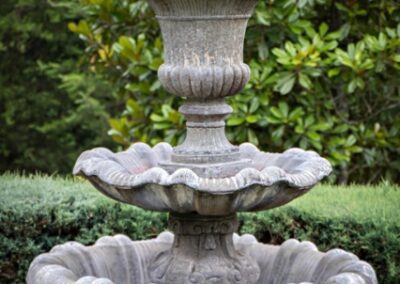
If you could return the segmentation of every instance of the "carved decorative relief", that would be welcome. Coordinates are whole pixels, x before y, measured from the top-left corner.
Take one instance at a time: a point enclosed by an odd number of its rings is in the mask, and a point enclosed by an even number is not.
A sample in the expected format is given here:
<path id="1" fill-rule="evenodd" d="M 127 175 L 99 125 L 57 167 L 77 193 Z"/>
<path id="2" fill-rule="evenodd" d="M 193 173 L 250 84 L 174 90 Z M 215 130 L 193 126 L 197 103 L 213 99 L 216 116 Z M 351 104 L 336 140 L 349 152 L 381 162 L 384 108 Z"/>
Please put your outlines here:
<path id="1" fill-rule="evenodd" d="M 325 253 L 319 252 L 314 244 L 306 241 L 300 242 L 293 239 L 286 241 L 280 246 L 267 245 L 258 243 L 252 235 L 233 236 L 233 247 L 236 253 L 232 256 L 228 251 L 228 261 L 221 262 L 220 256 L 204 258 L 202 262 L 194 255 L 175 259 L 171 252 L 174 235 L 168 232 L 164 232 L 156 239 L 144 241 L 132 241 L 125 236 L 104 237 L 100 239 L 92 246 L 84 246 L 75 242 L 71 242 L 55 247 L 48 253 L 42 254 L 35 259 L 30 266 L 27 277 L 27 284 L 166 284 L 221 283 L 226 284 L 236 283 L 279 284 L 378 284 L 374 270 L 368 263 L 361 261 L 354 255 L 339 249 L 331 250 Z M 259 271 L 254 270 L 254 263 L 259 267 Z M 188 276 L 182 278 L 182 274 L 187 272 Z M 210 252 L 221 252 L 216 248 Z M 168 271 L 177 271 L 172 274 Z M 259 275 L 258 281 L 254 280 Z"/>
<path id="2" fill-rule="evenodd" d="M 149 273 L 152 284 L 190 283 L 202 284 L 204 283 L 239 284 L 252 284 L 257 283 L 260 272 L 258 264 L 243 251 L 235 248 L 233 242 L 233 232 L 237 230 L 238 223 L 235 215 L 220 217 L 207 217 L 196 215 L 184 215 L 170 214 L 169 229 L 175 233 L 175 238 L 171 251 L 166 251 L 162 252 L 155 257 L 149 269 Z"/>
<path id="3" fill-rule="evenodd" d="M 243 63 L 238 64 L 232 64 L 221 66 L 214 65 L 208 66 L 187 66 L 183 67 L 165 64 L 161 65 L 158 71 L 158 76 L 162 84 L 168 92 L 180 96 L 198 98 L 217 98 L 231 96 L 241 91 L 249 79 L 250 73 L 249 67 Z"/>

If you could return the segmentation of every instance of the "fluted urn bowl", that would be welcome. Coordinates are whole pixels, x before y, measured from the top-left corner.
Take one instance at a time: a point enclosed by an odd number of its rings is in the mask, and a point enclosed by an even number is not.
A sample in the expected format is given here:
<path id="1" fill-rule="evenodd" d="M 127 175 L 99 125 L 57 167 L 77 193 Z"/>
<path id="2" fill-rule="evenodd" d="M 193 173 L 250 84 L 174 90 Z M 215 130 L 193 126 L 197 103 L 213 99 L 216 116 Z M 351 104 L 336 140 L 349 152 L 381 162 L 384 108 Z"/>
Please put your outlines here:
<path id="1" fill-rule="evenodd" d="M 135 143 L 128 150 L 118 153 L 114 153 L 104 148 L 98 148 L 82 153 L 74 168 L 74 174 L 84 176 L 99 190 L 106 195 L 117 200 L 151 210 L 184 213 L 190 213 L 194 212 L 203 215 L 225 215 L 242 211 L 252 211 L 270 209 L 284 204 L 305 193 L 314 185 L 331 172 L 331 167 L 329 162 L 314 152 L 294 148 L 281 153 L 265 153 L 260 151 L 254 146 L 248 143 L 242 144 L 239 148 L 242 158 L 252 161 L 235 175 L 219 178 L 209 178 L 201 177 L 188 168 L 181 168 L 170 174 L 159 165 L 170 159 L 173 149 L 168 143 L 161 143 L 152 148 L 142 143 Z"/>

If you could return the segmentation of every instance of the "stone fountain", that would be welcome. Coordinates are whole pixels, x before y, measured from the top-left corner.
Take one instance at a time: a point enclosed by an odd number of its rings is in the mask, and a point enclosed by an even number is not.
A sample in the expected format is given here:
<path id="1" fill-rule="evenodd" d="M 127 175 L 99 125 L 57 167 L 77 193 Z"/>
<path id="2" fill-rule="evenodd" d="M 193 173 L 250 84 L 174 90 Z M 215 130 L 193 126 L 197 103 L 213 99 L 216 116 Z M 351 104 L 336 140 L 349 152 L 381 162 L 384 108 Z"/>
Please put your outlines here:
<path id="1" fill-rule="evenodd" d="M 51 252 L 38 256 L 30 266 L 27 278 L 29 284 L 85 283 L 108 284 L 138 284 L 235 283 L 239 284 L 334 283 L 377 283 L 374 271 L 369 264 L 360 260 L 353 254 L 337 249 L 325 253 L 319 252 L 313 243 L 305 241 L 289 240 L 278 246 L 261 244 L 251 235 L 239 236 L 235 234 L 238 227 L 237 212 L 267 210 L 284 204 L 304 194 L 331 172 L 330 163 L 314 152 L 291 148 L 283 153 L 265 153 L 248 143 L 237 146 L 231 145 L 225 136 L 224 118 L 233 111 L 224 101 L 225 97 L 234 95 L 243 89 L 250 76 L 250 69 L 243 61 L 243 45 L 246 26 L 257 0 L 149 0 L 160 24 L 165 48 L 164 53 L 165 63 L 159 68 L 158 76 L 165 89 L 172 94 L 187 98 L 179 110 L 186 118 L 187 132 L 185 142 L 174 148 L 164 142 L 152 148 L 142 143 L 133 144 L 128 150 L 115 154 L 104 148 L 98 148 L 82 153 L 74 168 L 74 174 L 87 178 L 99 191 L 116 200 L 151 210 L 169 212 L 169 232 L 162 233 L 155 240 L 133 241 L 124 236 L 104 237 L 88 248 L 74 241 L 54 247 Z"/>

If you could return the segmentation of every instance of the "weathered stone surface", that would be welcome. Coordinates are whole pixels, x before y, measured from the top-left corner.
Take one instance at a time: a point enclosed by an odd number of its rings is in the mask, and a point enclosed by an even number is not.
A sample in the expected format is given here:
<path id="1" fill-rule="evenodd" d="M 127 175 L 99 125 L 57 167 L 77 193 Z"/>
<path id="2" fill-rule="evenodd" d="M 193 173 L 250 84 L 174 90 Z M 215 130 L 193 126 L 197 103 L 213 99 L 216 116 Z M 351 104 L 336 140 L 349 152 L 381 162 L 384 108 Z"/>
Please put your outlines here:
<path id="1" fill-rule="evenodd" d="M 233 241 L 233 233 L 238 229 L 238 222 L 235 214 L 227 216 L 215 217 L 206 217 L 194 214 L 170 214 L 169 226 L 170 230 L 175 233 L 175 237 L 171 250 L 165 251 L 159 254 L 154 260 L 149 268 L 150 282 L 159 284 L 170 283 L 216 283 L 227 284 L 231 283 L 242 284 L 256 284 L 260 274 L 260 269 L 254 259 L 250 257 L 244 249 L 235 249 Z"/>
<path id="2" fill-rule="evenodd" d="M 182 168 L 170 174 L 158 165 L 169 161 L 172 153 L 172 147 L 166 143 L 162 143 L 152 148 L 142 143 L 134 144 L 126 151 L 115 154 L 104 148 L 100 148 L 84 152 L 78 160 L 74 168 L 74 174 L 82 175 L 91 181 L 95 187 L 108 196 L 120 201 L 152 210 L 185 213 L 196 212 L 203 215 L 225 215 L 240 211 L 249 211 L 269 209 L 282 205 L 303 194 L 332 171 L 329 163 L 314 152 L 297 149 L 290 149 L 281 154 L 273 153 L 263 153 L 254 146 L 247 143 L 240 146 L 241 158 L 251 160 L 250 164 L 233 176 L 222 178 L 209 178 L 199 175 L 189 168 Z"/>
<path id="3" fill-rule="evenodd" d="M 164 43 L 164 55 L 165 63 L 159 68 L 158 75 L 161 83 L 170 93 L 190 98 L 219 98 L 236 94 L 244 87 L 250 77 L 250 69 L 243 61 L 243 48 L 244 36 L 247 22 L 256 3 L 256 0 L 200 0 L 151 0 L 149 1 L 155 12 L 160 25 Z"/>
<path id="4" fill-rule="evenodd" d="M 147 284 L 151 283 L 149 267 L 154 267 L 154 259 L 161 254 L 166 253 L 172 248 L 173 238 L 172 233 L 164 232 L 157 239 L 144 241 L 132 241 L 125 236 L 105 237 L 98 240 L 94 246 L 87 247 L 75 242 L 70 242 L 53 248 L 51 252 L 38 256 L 31 264 L 27 278 L 28 284 L 137 284 Z M 331 250 L 326 253 L 319 252 L 313 243 L 307 242 L 302 242 L 292 239 L 285 242 L 280 246 L 265 245 L 257 242 L 253 236 L 249 235 L 238 236 L 234 234 L 233 241 L 235 249 L 250 256 L 259 266 L 260 276 L 256 284 L 285 284 L 294 283 L 311 284 L 376 284 L 377 280 L 374 272 L 370 265 L 360 260 L 352 254 L 338 249 Z M 187 283 L 215 283 L 213 282 L 198 282 L 195 275 L 184 282 L 163 282 L 168 284 Z M 242 283 L 238 281 L 217 283 Z"/>
<path id="5" fill-rule="evenodd" d="M 164 45 L 164 57 L 165 63 L 161 65 L 158 71 L 158 76 L 162 85 L 169 93 L 188 98 L 180 109 L 187 119 L 187 132 L 185 141 L 173 150 L 171 161 L 163 166 L 171 173 L 180 168 L 189 168 L 208 177 L 221 177 L 232 176 L 244 168 L 247 161 L 240 159 L 238 148 L 230 144 L 225 135 L 223 118 L 231 112 L 231 108 L 223 101 L 224 97 L 235 95 L 243 89 L 250 76 L 250 69 L 243 61 L 243 49 L 246 26 L 257 0 L 149 0 L 150 4 L 153 8 L 160 24 Z"/>

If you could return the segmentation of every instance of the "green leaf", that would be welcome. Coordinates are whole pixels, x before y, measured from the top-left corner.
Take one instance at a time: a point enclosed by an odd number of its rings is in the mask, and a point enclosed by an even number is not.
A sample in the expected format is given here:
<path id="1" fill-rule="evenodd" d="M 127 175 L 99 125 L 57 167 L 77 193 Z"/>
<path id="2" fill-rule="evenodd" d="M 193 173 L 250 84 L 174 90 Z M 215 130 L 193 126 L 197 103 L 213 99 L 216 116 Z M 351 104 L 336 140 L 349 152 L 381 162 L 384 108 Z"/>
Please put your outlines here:
<path id="1" fill-rule="evenodd" d="M 250 105 L 249 112 L 252 113 L 256 112 L 258 109 L 260 105 L 260 101 L 259 101 L 258 97 L 254 98 L 253 98 Z"/>
<path id="2" fill-rule="evenodd" d="M 284 118 L 283 114 L 281 112 L 279 108 L 278 110 L 278 108 L 274 106 L 270 108 L 271 113 L 277 118 L 282 119 Z"/>
<path id="3" fill-rule="evenodd" d="M 356 79 L 356 81 L 357 87 L 362 90 L 363 88 L 364 90 L 365 84 L 365 83 L 363 79 L 359 77 Z"/>
<path id="4" fill-rule="evenodd" d="M 121 46 L 126 49 L 133 51 L 136 45 L 136 43 L 134 39 L 130 37 L 124 36 L 120 36 L 118 41 Z"/>
<path id="5" fill-rule="evenodd" d="M 356 48 L 355 47 L 354 43 L 350 43 L 347 47 L 347 53 L 349 58 L 353 60 L 355 59 Z"/>
<path id="6" fill-rule="evenodd" d="M 296 125 L 295 129 L 295 133 L 299 134 L 303 134 L 305 131 L 304 127 L 301 125 Z"/>
<path id="7" fill-rule="evenodd" d="M 296 79 L 294 75 L 295 74 L 291 74 L 291 75 L 282 79 L 278 81 L 279 88 L 279 92 L 283 95 L 285 95 L 289 93 L 292 89 L 296 80 Z"/>
<path id="8" fill-rule="evenodd" d="M 347 92 L 349 93 L 353 93 L 356 90 L 357 86 L 357 78 L 355 78 L 348 84 L 347 88 Z"/>
<path id="9" fill-rule="evenodd" d="M 340 125 L 334 128 L 334 132 L 340 134 L 341 134 L 349 130 L 349 126 L 345 124 L 341 124 L 343 125 Z"/>
<path id="10" fill-rule="evenodd" d="M 339 161 L 350 161 L 350 157 L 349 156 L 339 152 L 332 152 L 332 156 Z"/>
<path id="11" fill-rule="evenodd" d="M 150 119 L 155 122 L 161 122 L 166 120 L 165 117 L 161 116 L 157 114 L 153 113 L 152 115 L 151 113 Z"/>
<path id="12" fill-rule="evenodd" d="M 300 9 L 303 8 L 305 8 L 303 7 L 307 4 L 307 0 L 298 0 L 298 6 Z"/>
<path id="13" fill-rule="evenodd" d="M 354 135 L 350 135 L 347 139 L 345 145 L 345 146 L 349 147 L 354 145 L 357 141 L 356 137 Z"/>
<path id="14" fill-rule="evenodd" d="M 112 140 L 113 140 L 117 143 L 123 145 L 128 145 L 130 144 L 129 141 L 126 140 L 123 136 L 115 134 L 111 129 L 109 132 L 108 130 L 108 135 L 111 136 Z"/>
<path id="15" fill-rule="evenodd" d="M 109 124 L 114 130 L 119 131 L 121 130 L 123 126 L 122 125 L 121 121 L 117 119 L 109 119 Z"/>
<path id="16" fill-rule="evenodd" d="M 163 63 L 163 59 L 161 58 L 154 58 L 149 66 L 149 68 L 155 71 L 157 71 L 162 63 Z"/>
<path id="17" fill-rule="evenodd" d="M 154 123 L 153 129 L 154 128 L 156 130 L 161 130 L 170 129 L 172 127 L 171 123 L 167 122 L 163 122 L 159 123 Z"/>
<path id="18" fill-rule="evenodd" d="M 355 67 L 354 66 L 352 59 L 351 59 L 349 54 L 340 49 L 336 49 L 335 52 L 338 58 L 338 59 L 342 64 L 351 68 Z"/>
<path id="19" fill-rule="evenodd" d="M 312 83 L 309 77 L 305 74 L 301 72 L 299 74 L 299 81 L 300 85 L 306 89 L 311 89 L 312 85 Z"/>
<path id="20" fill-rule="evenodd" d="M 90 38 L 92 36 L 92 32 L 87 21 L 83 20 L 80 20 L 78 24 L 73 23 L 69 23 L 68 26 L 68 27 L 72 32 L 79 33 L 86 37 L 86 38 Z"/>
<path id="21" fill-rule="evenodd" d="M 340 68 L 334 68 L 329 70 L 328 71 L 328 77 L 331 78 L 338 75 L 340 72 Z"/>
<path id="22" fill-rule="evenodd" d="M 267 13 L 263 11 L 264 12 L 262 12 L 258 10 L 256 12 L 256 18 L 257 22 L 263 25 L 268 26 L 270 25 L 270 22 L 269 22 Z"/>
<path id="23" fill-rule="evenodd" d="M 73 32 L 78 33 L 79 31 L 78 27 L 75 23 L 71 22 L 69 23 L 68 24 L 68 29 Z"/>
<path id="24" fill-rule="evenodd" d="M 278 118 L 271 116 L 267 116 L 266 119 L 268 123 L 275 124 L 281 124 L 282 122 L 283 121 Z"/>
<path id="25" fill-rule="evenodd" d="M 324 45 L 322 49 L 324 51 L 331 50 L 335 49 L 338 45 L 338 42 L 336 41 L 331 41 L 325 44 Z"/>
<path id="26" fill-rule="evenodd" d="M 289 53 L 293 58 L 296 55 L 297 51 L 292 42 L 287 41 L 285 44 L 285 48 Z"/>
<path id="27" fill-rule="evenodd" d="M 282 116 L 280 117 L 286 118 L 288 117 L 289 111 L 289 107 L 287 103 L 283 101 L 282 101 L 278 103 L 279 110 Z"/>
<path id="28" fill-rule="evenodd" d="M 392 56 L 392 60 L 396 62 L 400 63 L 400 54 L 395 54 Z"/>
<path id="29" fill-rule="evenodd" d="M 326 131 L 332 128 L 332 123 L 326 122 L 319 122 L 321 123 L 314 124 L 312 127 L 313 130 L 318 131 Z"/>
<path id="30" fill-rule="evenodd" d="M 258 116 L 256 115 L 249 115 L 246 117 L 246 121 L 251 124 L 254 123 L 256 123 L 258 120 Z"/>
<path id="31" fill-rule="evenodd" d="M 308 128 L 314 124 L 315 120 L 314 116 L 310 114 L 310 115 L 307 116 L 304 122 L 304 126 L 307 128 Z"/>
<path id="32" fill-rule="evenodd" d="M 245 118 L 241 117 L 230 117 L 227 121 L 227 125 L 230 126 L 235 126 L 243 124 L 245 120 Z"/>
<path id="33" fill-rule="evenodd" d="M 279 58 L 285 58 L 290 59 L 290 56 L 283 50 L 278 48 L 274 48 L 272 51 L 273 54 Z"/>
<path id="34" fill-rule="evenodd" d="M 378 39 L 379 43 L 382 48 L 385 48 L 387 44 L 387 36 L 383 33 L 381 32 L 379 35 Z"/>
<path id="35" fill-rule="evenodd" d="M 129 110 L 133 113 L 142 113 L 142 108 L 136 101 L 132 99 L 128 99 L 127 103 L 126 104 L 127 108 L 129 108 Z"/>
<path id="36" fill-rule="evenodd" d="M 168 117 L 170 112 L 172 112 L 173 111 L 170 105 L 166 104 L 164 104 L 161 106 L 161 110 L 164 117 Z"/>
<path id="37" fill-rule="evenodd" d="M 328 25 L 324 22 L 319 26 L 319 33 L 321 37 L 325 36 L 329 29 Z"/>
<path id="38" fill-rule="evenodd" d="M 285 128 L 285 126 L 283 125 L 274 130 L 271 134 L 273 140 L 280 140 L 283 136 Z"/>
<path id="39" fill-rule="evenodd" d="M 259 143 L 257 136 L 253 130 L 250 129 L 247 131 L 248 137 L 249 142 L 255 145 L 258 145 Z"/>
<path id="40" fill-rule="evenodd" d="M 302 108 L 300 107 L 298 107 L 292 111 L 289 116 L 289 120 L 291 121 L 295 121 L 300 118 L 300 117 L 304 115 L 304 112 Z"/>
<path id="41" fill-rule="evenodd" d="M 316 141 L 320 141 L 321 137 L 320 136 L 317 132 L 312 131 L 308 131 L 306 135 L 311 139 Z"/>

